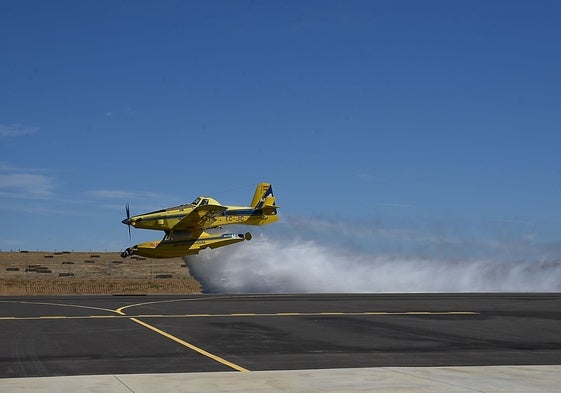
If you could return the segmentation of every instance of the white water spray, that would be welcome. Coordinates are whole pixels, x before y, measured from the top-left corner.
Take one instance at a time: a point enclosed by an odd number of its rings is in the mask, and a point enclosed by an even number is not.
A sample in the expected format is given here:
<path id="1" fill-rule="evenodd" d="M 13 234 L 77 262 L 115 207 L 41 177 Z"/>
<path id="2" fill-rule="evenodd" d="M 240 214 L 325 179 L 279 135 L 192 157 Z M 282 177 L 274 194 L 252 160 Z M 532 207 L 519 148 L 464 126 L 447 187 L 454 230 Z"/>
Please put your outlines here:
<path id="1" fill-rule="evenodd" d="M 283 238 L 270 238 L 263 235 L 256 237 L 251 243 L 203 252 L 200 256 L 185 258 L 191 272 L 201 283 L 205 291 L 228 293 L 296 293 L 319 292 L 480 292 L 544 292 L 561 290 L 561 261 L 503 261 L 488 259 L 447 260 L 439 258 L 419 258 L 361 253 L 321 244 L 311 240 L 306 241 Z"/>

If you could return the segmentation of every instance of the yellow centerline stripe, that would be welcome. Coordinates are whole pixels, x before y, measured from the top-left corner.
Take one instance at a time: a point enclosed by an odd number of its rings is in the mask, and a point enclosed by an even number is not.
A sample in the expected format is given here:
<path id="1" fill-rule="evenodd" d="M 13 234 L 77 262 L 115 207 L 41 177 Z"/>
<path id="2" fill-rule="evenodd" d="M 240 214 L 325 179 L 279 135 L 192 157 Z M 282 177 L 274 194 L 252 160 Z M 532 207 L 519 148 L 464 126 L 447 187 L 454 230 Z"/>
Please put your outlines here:
<path id="1" fill-rule="evenodd" d="M 14 303 L 24 304 L 39 305 L 43 305 L 59 307 L 80 308 L 87 309 L 103 311 L 111 312 L 113 313 L 116 311 L 110 309 L 97 307 L 80 305 L 58 303 L 44 302 L 22 301 L 15 301 Z"/>
<path id="2" fill-rule="evenodd" d="M 476 312 L 462 311 L 458 311 L 454 312 L 448 312 L 444 314 L 453 315 L 476 315 L 480 314 Z"/>
<path id="3" fill-rule="evenodd" d="M 129 319 L 157 333 L 162 335 L 167 338 L 196 352 L 212 359 L 231 368 L 241 372 L 249 372 L 249 370 L 242 367 L 238 365 L 228 361 L 218 356 L 208 352 L 198 347 L 183 340 L 164 331 L 133 317 Z"/>
<path id="4" fill-rule="evenodd" d="M 441 312 L 419 311 L 388 312 L 386 311 L 376 311 L 374 312 L 310 312 L 306 313 L 296 312 L 264 313 L 242 313 L 220 314 L 150 314 L 127 315 L 125 314 L 115 315 L 101 315 L 69 316 L 58 315 L 48 316 L 20 317 L 10 316 L 0 316 L 0 320 L 26 320 L 49 319 L 99 319 L 138 318 L 198 318 L 241 317 L 254 317 L 299 316 L 358 316 L 381 315 L 388 316 L 445 315 L 456 315 L 460 316 L 479 315 L 479 312 L 467 311 L 445 311 Z"/>
<path id="5" fill-rule="evenodd" d="M 389 315 L 389 313 L 387 312 L 366 312 L 363 314 L 368 315 Z"/>

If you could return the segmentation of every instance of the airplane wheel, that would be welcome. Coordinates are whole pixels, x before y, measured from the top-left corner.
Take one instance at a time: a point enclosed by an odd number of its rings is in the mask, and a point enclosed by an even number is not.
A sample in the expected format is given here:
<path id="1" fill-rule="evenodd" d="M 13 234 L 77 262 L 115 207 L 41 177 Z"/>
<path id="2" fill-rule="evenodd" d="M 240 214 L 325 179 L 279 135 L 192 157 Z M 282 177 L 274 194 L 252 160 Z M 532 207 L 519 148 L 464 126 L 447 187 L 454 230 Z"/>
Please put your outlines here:
<path id="1" fill-rule="evenodd" d="M 125 257 L 130 256 L 134 255 L 134 250 L 132 248 L 128 248 L 122 252 L 121 255 L 122 258 L 127 258 Z"/>

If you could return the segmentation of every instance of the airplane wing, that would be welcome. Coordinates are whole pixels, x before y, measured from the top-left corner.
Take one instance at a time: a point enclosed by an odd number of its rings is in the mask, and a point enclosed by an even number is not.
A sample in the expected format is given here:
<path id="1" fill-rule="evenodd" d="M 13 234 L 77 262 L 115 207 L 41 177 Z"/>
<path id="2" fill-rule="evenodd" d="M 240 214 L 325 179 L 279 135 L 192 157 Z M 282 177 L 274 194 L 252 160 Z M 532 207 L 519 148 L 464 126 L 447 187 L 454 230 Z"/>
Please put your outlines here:
<path id="1" fill-rule="evenodd" d="M 217 205 L 199 205 L 176 224 L 172 229 L 175 230 L 183 230 L 195 228 L 200 229 L 212 228 L 215 217 L 227 209 L 228 208 L 223 206 Z"/>

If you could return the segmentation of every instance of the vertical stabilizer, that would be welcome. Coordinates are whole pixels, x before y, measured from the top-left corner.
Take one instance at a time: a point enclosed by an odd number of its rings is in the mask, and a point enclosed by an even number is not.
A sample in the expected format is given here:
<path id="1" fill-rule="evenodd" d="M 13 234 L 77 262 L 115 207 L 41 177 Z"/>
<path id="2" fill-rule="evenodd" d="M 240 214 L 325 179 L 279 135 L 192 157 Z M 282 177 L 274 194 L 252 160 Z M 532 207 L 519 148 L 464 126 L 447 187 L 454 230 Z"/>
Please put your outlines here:
<path id="1" fill-rule="evenodd" d="M 267 207 L 271 207 L 275 206 L 275 198 L 273 192 L 272 185 L 269 183 L 259 183 L 254 194 L 251 204 L 252 207 L 256 209 Z"/>

